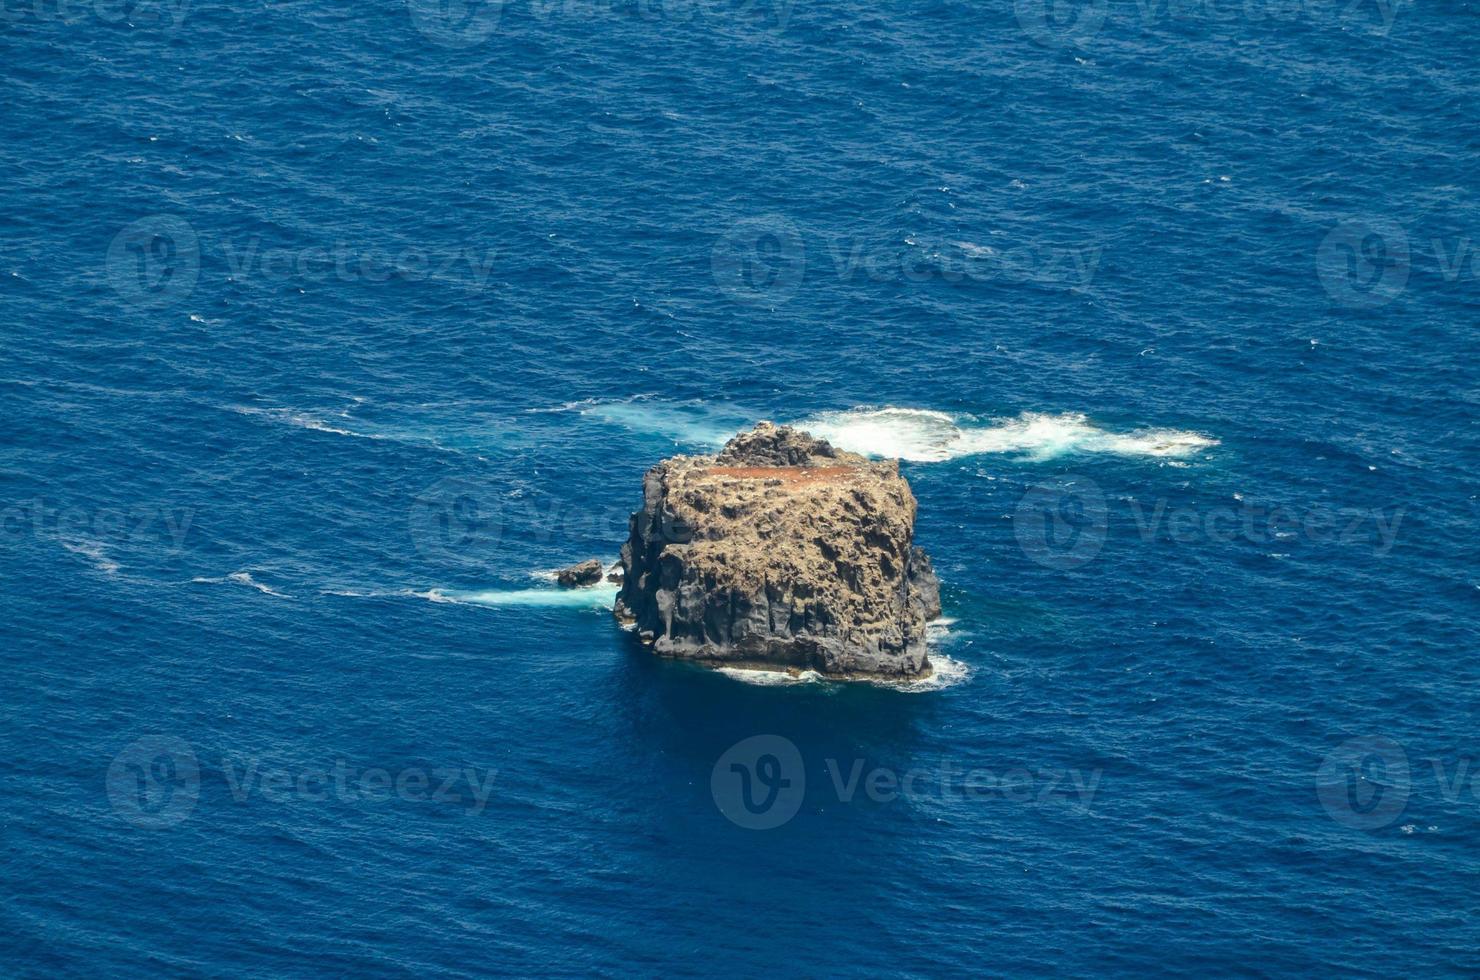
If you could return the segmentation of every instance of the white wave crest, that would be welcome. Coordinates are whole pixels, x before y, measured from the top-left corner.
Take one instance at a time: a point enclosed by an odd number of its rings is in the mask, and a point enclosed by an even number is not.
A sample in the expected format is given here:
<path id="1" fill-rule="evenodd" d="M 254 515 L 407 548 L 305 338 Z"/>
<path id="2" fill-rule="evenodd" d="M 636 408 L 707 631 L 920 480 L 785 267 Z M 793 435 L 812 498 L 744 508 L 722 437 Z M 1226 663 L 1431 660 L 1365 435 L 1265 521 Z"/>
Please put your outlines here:
<path id="1" fill-rule="evenodd" d="M 474 423 L 450 423 L 438 429 L 416 429 L 405 427 L 375 425 L 355 419 L 352 410 L 365 402 L 361 396 L 352 396 L 352 407 L 333 413 L 240 405 L 221 406 L 226 410 L 242 416 L 311 431 L 356 439 L 419 447 L 458 455 L 465 451 L 456 443 L 465 442 L 471 447 L 477 447 L 485 436 Z"/>
<path id="2" fill-rule="evenodd" d="M 120 564 L 109 558 L 100 543 L 86 540 L 79 541 L 62 541 L 61 546 L 67 551 L 87 559 L 95 569 L 109 576 L 115 576 L 120 568 Z"/>
<path id="3" fill-rule="evenodd" d="M 293 598 L 255 580 L 249 572 L 243 571 L 237 571 L 222 577 L 196 577 L 191 580 L 191 584 L 233 584 L 245 586 L 267 595 L 279 598 Z"/>
<path id="4" fill-rule="evenodd" d="M 1029 461 L 1044 461 L 1069 453 L 1100 454 L 1169 460 L 1191 456 L 1218 444 L 1218 439 L 1194 431 L 1148 427 L 1118 433 L 1094 424 L 1084 413 L 1024 413 L 1012 418 L 988 419 L 927 409 L 887 406 L 823 412 L 790 423 L 847 450 L 881 458 L 897 458 L 917 462 L 939 462 L 981 454 L 1015 454 Z M 682 446 L 710 451 L 753 422 L 756 416 L 733 406 L 662 402 L 643 396 L 623 401 L 573 403 L 561 408 L 639 433 L 664 437 Z"/>
<path id="5" fill-rule="evenodd" d="M 277 408 L 262 408 L 238 405 L 229 407 L 231 411 L 241 415 L 266 419 L 305 429 L 363 439 L 380 440 L 389 438 L 378 434 L 357 432 L 331 423 L 316 415 L 291 409 Z"/>
<path id="6" fill-rule="evenodd" d="M 619 590 L 615 585 L 594 585 L 585 588 L 569 589 L 531 589 L 452 591 L 434 589 L 420 595 L 432 601 L 460 603 L 496 607 L 584 608 L 611 609 Z"/>
<path id="7" fill-rule="evenodd" d="M 537 588 L 502 590 L 448 590 L 436 587 L 425 589 L 406 588 L 389 590 L 331 589 L 320 589 L 321 595 L 349 598 L 412 598 L 440 604 L 473 605 L 492 607 L 531 607 L 611 609 L 619 590 L 617 586 L 595 585 L 576 589 Z"/>
<path id="8" fill-rule="evenodd" d="M 981 422 L 971 417 L 930 410 L 888 407 L 822 413 L 791 423 L 846 450 L 872 456 L 923 462 L 938 462 L 974 455 L 994 453 L 1019 453 L 1032 460 L 1046 460 L 1068 453 L 1110 454 L 1129 457 L 1185 457 L 1219 444 L 1217 439 L 1191 431 L 1159 428 L 1144 428 L 1125 433 L 1112 432 L 1095 425 L 1082 413 L 1025 413 L 1014 418 Z"/>
<path id="9" fill-rule="evenodd" d="M 918 680 L 895 682 L 878 681 L 874 683 L 907 693 L 921 693 L 941 690 L 958 685 L 967 680 L 971 672 L 966 664 L 938 652 L 932 652 L 930 659 L 933 669 L 932 675 Z"/>
<path id="10" fill-rule="evenodd" d="M 740 682 L 757 686 L 785 686 L 821 682 L 824 678 L 818 672 L 810 670 L 793 673 L 782 671 L 748 668 L 721 667 L 715 668 L 718 673 Z"/>
<path id="11" fill-rule="evenodd" d="M 757 686 L 788 686 L 819 683 L 862 683 L 907 693 L 920 693 L 940 690 L 954 686 L 966 680 L 971 672 L 965 664 L 932 650 L 930 658 L 933 669 L 931 676 L 919 679 L 895 681 L 873 678 L 851 681 L 832 680 L 810 669 L 795 672 L 749 668 L 717 667 L 717 672 L 736 681 Z"/>
<path id="12" fill-rule="evenodd" d="M 577 403 L 569 406 L 580 414 L 639 433 L 667 438 L 682 446 L 717 448 L 746 425 L 752 413 L 724 405 L 711 405 L 693 402 L 673 403 L 660 402 L 641 396 L 629 400 L 610 402 Z"/>

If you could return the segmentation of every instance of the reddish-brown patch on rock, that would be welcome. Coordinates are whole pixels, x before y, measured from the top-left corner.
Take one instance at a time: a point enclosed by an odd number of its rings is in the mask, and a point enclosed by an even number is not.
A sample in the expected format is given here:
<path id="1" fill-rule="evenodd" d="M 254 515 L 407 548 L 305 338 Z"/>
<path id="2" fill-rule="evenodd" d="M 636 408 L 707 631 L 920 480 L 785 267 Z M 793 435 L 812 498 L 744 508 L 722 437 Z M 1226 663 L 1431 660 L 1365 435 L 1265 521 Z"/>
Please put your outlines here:
<path id="1" fill-rule="evenodd" d="M 813 670 L 834 677 L 916 678 L 930 674 L 925 623 L 939 614 L 938 585 L 925 553 L 913 544 L 916 502 L 895 461 L 874 461 L 835 448 L 804 432 L 763 422 L 731 439 L 718 455 L 672 457 L 657 464 L 644 477 L 642 507 L 632 517 L 622 554 L 623 584 L 614 613 L 659 655 L 723 665 Z"/>
<path id="2" fill-rule="evenodd" d="M 746 467 L 724 466 L 713 466 L 699 471 L 698 475 L 746 479 L 779 480 L 788 485 L 799 485 L 836 482 L 855 473 L 857 468 L 848 466 L 824 466 L 820 467 L 786 466 L 773 467 L 769 466 Z"/>

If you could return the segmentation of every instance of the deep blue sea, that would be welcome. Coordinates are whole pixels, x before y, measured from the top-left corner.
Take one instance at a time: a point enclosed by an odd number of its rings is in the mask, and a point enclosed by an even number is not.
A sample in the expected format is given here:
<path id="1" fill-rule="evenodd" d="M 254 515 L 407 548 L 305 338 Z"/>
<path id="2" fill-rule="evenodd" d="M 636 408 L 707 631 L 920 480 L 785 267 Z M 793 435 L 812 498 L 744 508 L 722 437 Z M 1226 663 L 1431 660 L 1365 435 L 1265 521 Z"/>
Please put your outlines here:
<path id="1" fill-rule="evenodd" d="M 1473 975 L 1480 967 L 1480 487 L 1479 6 L 1452 0 L 901 0 L 508 0 L 504 4 L 2 0 L 0 132 L 0 583 L 0 968 L 7 976 L 954 975 Z M 558 592 L 549 570 L 619 549 L 647 467 L 673 452 L 703 452 L 758 418 L 799 423 L 849 449 L 899 458 L 919 500 L 918 535 L 945 583 L 931 681 L 894 687 L 715 672 L 656 660 L 610 620 L 611 587 Z"/>

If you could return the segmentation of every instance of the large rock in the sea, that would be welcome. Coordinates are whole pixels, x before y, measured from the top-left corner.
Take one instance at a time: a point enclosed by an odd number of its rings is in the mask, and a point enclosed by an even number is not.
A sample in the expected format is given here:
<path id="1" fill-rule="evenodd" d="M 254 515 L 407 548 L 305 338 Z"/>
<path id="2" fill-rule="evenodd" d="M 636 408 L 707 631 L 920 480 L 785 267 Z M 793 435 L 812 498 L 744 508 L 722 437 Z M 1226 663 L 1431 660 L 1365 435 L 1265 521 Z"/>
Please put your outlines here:
<path id="1" fill-rule="evenodd" d="M 718 666 L 812 669 L 836 677 L 912 678 L 929 674 L 925 623 L 940 613 L 938 583 L 924 552 L 912 544 L 917 504 L 895 461 L 877 462 L 840 450 L 804 432 L 763 422 L 730 440 L 717 456 L 676 456 L 654 466 L 645 476 L 643 507 L 631 517 L 629 539 L 622 549 L 623 585 L 615 607 L 618 618 L 634 624 L 639 638 L 661 656 L 702 661 Z"/>
<path id="2" fill-rule="evenodd" d="M 604 569 L 602 562 L 595 558 L 558 570 L 556 574 L 557 583 L 563 587 L 570 588 L 586 586 L 600 582 L 602 578 Z"/>

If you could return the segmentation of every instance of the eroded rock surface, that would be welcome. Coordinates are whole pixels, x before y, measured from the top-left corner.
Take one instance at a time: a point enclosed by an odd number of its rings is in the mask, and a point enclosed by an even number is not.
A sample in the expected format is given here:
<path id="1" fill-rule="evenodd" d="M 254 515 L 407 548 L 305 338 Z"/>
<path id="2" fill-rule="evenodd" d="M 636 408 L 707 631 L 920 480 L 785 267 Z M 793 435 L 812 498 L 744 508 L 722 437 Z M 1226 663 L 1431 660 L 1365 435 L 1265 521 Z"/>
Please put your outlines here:
<path id="1" fill-rule="evenodd" d="M 927 620 L 940 614 L 938 583 L 925 553 L 912 545 L 916 502 L 895 461 L 877 462 L 835 448 L 805 432 L 764 422 L 730 440 L 717 456 L 674 456 L 645 474 L 643 507 L 631 517 L 629 539 L 622 549 L 623 585 L 616 606 L 617 618 L 634 623 L 639 637 L 660 655 L 739 667 L 812 669 L 837 677 L 917 678 L 931 672 L 925 644 Z"/>
<path id="2" fill-rule="evenodd" d="M 557 583 L 563 587 L 570 588 L 586 586 L 600 582 L 603 576 L 604 568 L 602 562 L 594 558 L 560 570 L 556 573 Z"/>

